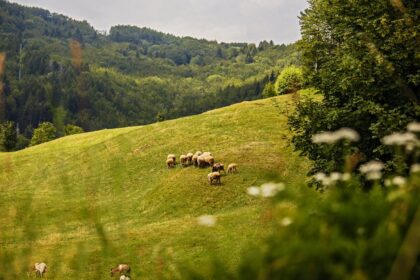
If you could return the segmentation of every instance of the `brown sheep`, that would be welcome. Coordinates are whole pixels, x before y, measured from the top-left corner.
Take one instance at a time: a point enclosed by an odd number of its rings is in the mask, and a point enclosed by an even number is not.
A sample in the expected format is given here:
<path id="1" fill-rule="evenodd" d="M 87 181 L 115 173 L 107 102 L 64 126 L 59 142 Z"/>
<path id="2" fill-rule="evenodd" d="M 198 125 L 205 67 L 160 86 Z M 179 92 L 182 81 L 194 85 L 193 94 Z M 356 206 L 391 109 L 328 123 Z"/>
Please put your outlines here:
<path id="1" fill-rule="evenodd" d="M 115 273 L 124 274 L 129 274 L 131 270 L 130 266 L 127 264 L 119 264 L 119 265 L 113 268 L 111 268 L 111 277 L 113 277 Z"/>
<path id="2" fill-rule="evenodd" d="M 228 175 L 230 173 L 236 173 L 237 171 L 237 164 L 233 163 L 232 163 L 228 165 L 227 171 Z"/>
<path id="3" fill-rule="evenodd" d="M 213 172 L 208 174 L 208 180 L 210 185 L 217 184 L 221 185 L 221 176 L 219 172 Z"/>
<path id="4" fill-rule="evenodd" d="M 169 168 L 173 168 L 175 167 L 175 163 L 173 159 L 171 158 L 170 158 L 166 160 L 166 163 L 169 170 Z"/>
<path id="5" fill-rule="evenodd" d="M 221 163 L 215 163 L 212 167 L 212 172 L 218 172 L 220 173 L 222 171 L 225 173 L 224 165 Z"/>

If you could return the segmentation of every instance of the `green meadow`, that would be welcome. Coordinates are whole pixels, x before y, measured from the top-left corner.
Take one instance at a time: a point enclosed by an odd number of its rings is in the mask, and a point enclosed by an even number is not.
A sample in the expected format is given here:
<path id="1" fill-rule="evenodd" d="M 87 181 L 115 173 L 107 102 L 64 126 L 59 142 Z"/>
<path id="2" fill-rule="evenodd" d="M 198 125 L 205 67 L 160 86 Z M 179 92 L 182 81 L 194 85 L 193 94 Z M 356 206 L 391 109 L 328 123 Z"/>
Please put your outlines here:
<path id="1" fill-rule="evenodd" d="M 70 136 L 12 153 L 0 153 L 0 259 L 1 279 L 25 279 L 33 263 L 44 261 L 48 266 L 47 279 L 108 279 L 110 267 L 126 262 L 132 266 L 132 279 L 180 279 L 185 268 L 206 271 L 206 265 L 217 256 L 231 270 L 236 269 L 242 254 L 250 248 L 258 246 L 274 227 L 270 218 L 270 201 L 249 196 L 246 192 L 248 187 L 270 181 L 284 182 L 288 188 L 295 188 L 303 182 L 310 163 L 293 152 L 290 142 L 291 135 L 287 127 L 287 116 L 293 108 L 294 98 L 292 94 L 268 99 L 242 103 L 194 116 L 142 126 L 99 131 Z M 194 167 L 167 169 L 165 163 L 167 154 L 174 152 L 177 156 L 198 150 L 212 152 L 217 162 L 238 164 L 239 173 L 222 177 L 222 186 L 210 186 L 207 181 L 208 169 L 199 169 Z M 214 215 L 218 218 L 215 227 L 207 228 L 197 224 L 197 217 L 207 214 Z M 293 211 L 293 205 L 285 205 L 281 211 Z"/>

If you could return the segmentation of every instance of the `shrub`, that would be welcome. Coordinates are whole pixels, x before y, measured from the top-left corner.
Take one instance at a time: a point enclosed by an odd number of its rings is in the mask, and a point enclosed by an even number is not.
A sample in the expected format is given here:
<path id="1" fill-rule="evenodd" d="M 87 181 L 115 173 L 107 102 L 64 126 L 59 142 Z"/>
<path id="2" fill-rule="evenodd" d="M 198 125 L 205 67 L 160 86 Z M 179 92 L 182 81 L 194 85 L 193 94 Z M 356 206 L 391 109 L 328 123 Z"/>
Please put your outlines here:
<path id="1" fill-rule="evenodd" d="M 53 140 L 56 138 L 56 129 L 54 125 L 52 123 L 48 122 L 44 122 L 39 125 L 34 131 L 33 137 L 32 138 L 30 142 L 30 146 L 38 145 L 39 144 Z"/>
<path id="2" fill-rule="evenodd" d="M 81 133 L 86 132 L 81 127 L 74 125 L 69 124 L 67 125 L 66 125 L 65 129 L 65 133 L 66 137 L 68 135 L 72 135 Z"/>
<path id="3" fill-rule="evenodd" d="M 285 94 L 295 92 L 302 88 L 303 82 L 303 77 L 302 70 L 299 68 L 295 66 L 289 66 L 282 71 L 278 77 L 275 83 L 275 90 L 276 94 Z"/>

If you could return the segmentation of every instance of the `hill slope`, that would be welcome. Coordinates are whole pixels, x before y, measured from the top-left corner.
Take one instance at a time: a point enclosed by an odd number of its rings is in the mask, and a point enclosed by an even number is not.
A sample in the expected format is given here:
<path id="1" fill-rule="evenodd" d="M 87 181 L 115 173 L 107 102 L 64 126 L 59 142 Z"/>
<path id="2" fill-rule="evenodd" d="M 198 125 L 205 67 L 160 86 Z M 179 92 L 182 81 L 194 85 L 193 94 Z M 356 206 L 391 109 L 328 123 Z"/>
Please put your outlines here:
<path id="1" fill-rule="evenodd" d="M 255 244 L 270 231 L 269 215 L 263 211 L 268 202 L 250 197 L 246 193 L 246 188 L 272 180 L 285 182 L 289 188 L 302 181 L 309 164 L 292 152 L 288 139 L 285 113 L 292 102 L 290 95 L 276 98 L 238 104 L 199 115 L 145 126 L 100 131 L 66 137 L 14 153 L 0 153 L 0 220 L 1 229 L 0 273 L 7 279 L 23 277 L 28 269 L 27 264 L 42 260 L 50 264 L 49 279 L 106 279 L 111 266 L 125 261 L 132 265 L 135 279 L 177 278 L 181 267 L 188 265 L 203 270 L 202 264 L 216 254 L 224 259 L 228 268 L 236 267 L 242 249 Z M 210 150 L 217 160 L 225 163 L 236 162 L 239 167 L 239 174 L 222 177 L 222 187 L 208 186 L 206 179 L 208 169 L 180 168 L 169 170 L 165 167 L 166 154 L 171 153 L 179 154 L 197 150 Z M 211 214 L 218 216 L 218 225 L 213 228 L 204 228 L 196 225 L 196 216 Z"/>
<path id="2" fill-rule="evenodd" d="M 261 97 L 265 84 L 274 78 L 285 65 L 299 62 L 296 45 L 278 45 L 264 41 L 258 45 L 243 43 L 227 43 L 174 36 L 146 28 L 131 26 L 114 26 L 109 35 L 99 33 L 85 21 L 77 21 L 61 15 L 37 8 L 31 8 L 0 0 L 0 80 L 4 85 L 4 94 L 0 94 L 0 122 L 7 120 L 15 122 L 28 139 L 32 136 L 32 130 L 44 121 L 54 122 L 60 135 L 64 135 L 64 126 L 69 123 L 81 126 L 87 131 L 152 123 L 159 119 L 171 119 L 199 113 L 246 100 L 254 100 Z M 4 76 L 2 63 L 5 54 Z"/>

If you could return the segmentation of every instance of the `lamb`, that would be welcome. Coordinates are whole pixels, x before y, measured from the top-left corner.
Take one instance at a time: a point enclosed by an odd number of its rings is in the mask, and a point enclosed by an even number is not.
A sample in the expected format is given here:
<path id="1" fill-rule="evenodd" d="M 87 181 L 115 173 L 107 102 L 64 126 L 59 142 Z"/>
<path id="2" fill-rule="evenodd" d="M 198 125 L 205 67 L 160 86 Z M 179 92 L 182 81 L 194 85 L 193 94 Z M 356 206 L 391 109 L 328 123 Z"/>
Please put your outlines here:
<path id="1" fill-rule="evenodd" d="M 187 160 L 188 162 L 188 159 L 186 155 L 181 155 L 180 158 L 180 163 L 182 167 L 184 167 L 188 165 Z"/>
<path id="2" fill-rule="evenodd" d="M 167 166 L 168 170 L 170 168 L 174 168 L 175 166 L 175 160 L 174 162 L 173 158 L 168 158 L 166 161 Z"/>
<path id="3" fill-rule="evenodd" d="M 169 154 L 167 157 L 167 159 L 173 159 L 175 166 L 176 164 L 176 155 L 174 154 Z"/>
<path id="4" fill-rule="evenodd" d="M 220 186 L 221 182 L 220 178 L 221 176 L 219 172 L 213 172 L 208 174 L 208 180 L 210 185 L 213 185 L 213 183 L 218 184 L 219 184 Z"/>
<path id="5" fill-rule="evenodd" d="M 111 268 L 111 273 L 110 271 L 111 277 L 113 277 L 115 273 L 124 274 L 129 274 L 131 270 L 130 266 L 127 264 L 120 264 L 114 268 Z"/>
<path id="6" fill-rule="evenodd" d="M 221 163 L 215 163 L 212 167 L 212 172 L 218 172 L 220 173 L 221 171 L 225 172 L 224 165 Z"/>
<path id="7" fill-rule="evenodd" d="M 233 163 L 231 163 L 230 165 L 229 163 L 227 170 L 228 174 L 231 173 L 236 173 L 237 171 L 237 164 Z"/>
<path id="8" fill-rule="evenodd" d="M 47 265 L 43 262 L 39 263 L 35 263 L 34 267 L 33 268 L 33 272 L 34 270 L 37 278 L 38 276 L 42 278 L 43 278 L 43 276 L 47 271 Z"/>

